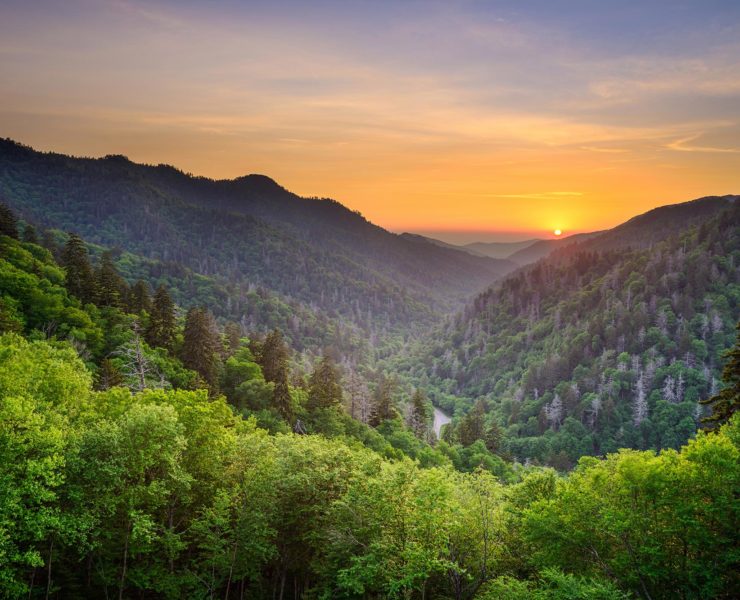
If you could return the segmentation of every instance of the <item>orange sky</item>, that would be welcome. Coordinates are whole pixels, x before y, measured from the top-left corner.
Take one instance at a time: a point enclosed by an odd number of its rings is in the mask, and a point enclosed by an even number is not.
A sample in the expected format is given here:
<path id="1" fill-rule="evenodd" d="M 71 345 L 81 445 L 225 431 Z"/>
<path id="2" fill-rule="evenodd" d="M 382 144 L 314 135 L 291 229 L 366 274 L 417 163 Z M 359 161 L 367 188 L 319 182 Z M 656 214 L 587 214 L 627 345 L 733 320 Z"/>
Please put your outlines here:
<path id="1" fill-rule="evenodd" d="M 383 226 L 396 231 L 464 230 L 521 232 L 521 237 L 545 235 L 557 227 L 567 233 L 608 228 L 652 207 L 706 195 L 740 193 L 740 32 L 737 6 L 727 2 L 726 12 L 703 10 L 700 3 L 669 12 L 637 2 L 597 10 L 557 11 L 546 2 L 526 12 L 517 2 L 486 3 L 316 3 L 156 2 L 71 0 L 65 3 L 9 1 L 0 17 L 0 134 L 41 149 L 90 156 L 121 153 L 138 162 L 169 163 L 187 171 L 220 179 L 263 172 L 297 194 L 332 197 Z"/>

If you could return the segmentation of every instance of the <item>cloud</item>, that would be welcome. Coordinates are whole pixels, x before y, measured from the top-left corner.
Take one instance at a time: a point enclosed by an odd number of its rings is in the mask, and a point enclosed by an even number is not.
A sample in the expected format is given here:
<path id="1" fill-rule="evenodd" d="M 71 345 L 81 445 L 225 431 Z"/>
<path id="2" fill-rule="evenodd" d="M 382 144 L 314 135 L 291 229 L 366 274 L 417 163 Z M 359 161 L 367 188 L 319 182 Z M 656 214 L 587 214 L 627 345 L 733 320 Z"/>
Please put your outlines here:
<path id="1" fill-rule="evenodd" d="M 740 153 L 740 148 L 714 147 L 710 146 L 690 145 L 690 143 L 698 139 L 704 135 L 703 133 L 699 133 L 673 141 L 665 145 L 665 147 L 671 150 L 685 152 L 716 153 Z"/>

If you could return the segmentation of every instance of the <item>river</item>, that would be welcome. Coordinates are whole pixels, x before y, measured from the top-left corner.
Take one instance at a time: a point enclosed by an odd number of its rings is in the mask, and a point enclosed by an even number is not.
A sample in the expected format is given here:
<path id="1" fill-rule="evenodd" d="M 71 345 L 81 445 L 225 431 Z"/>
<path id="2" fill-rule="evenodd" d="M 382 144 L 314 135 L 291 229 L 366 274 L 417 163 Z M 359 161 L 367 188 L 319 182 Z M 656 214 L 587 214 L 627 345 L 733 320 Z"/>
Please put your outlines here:
<path id="1" fill-rule="evenodd" d="M 434 413 L 433 428 L 436 435 L 439 440 L 442 426 L 451 422 L 451 417 L 444 412 L 440 409 L 434 405 Z"/>

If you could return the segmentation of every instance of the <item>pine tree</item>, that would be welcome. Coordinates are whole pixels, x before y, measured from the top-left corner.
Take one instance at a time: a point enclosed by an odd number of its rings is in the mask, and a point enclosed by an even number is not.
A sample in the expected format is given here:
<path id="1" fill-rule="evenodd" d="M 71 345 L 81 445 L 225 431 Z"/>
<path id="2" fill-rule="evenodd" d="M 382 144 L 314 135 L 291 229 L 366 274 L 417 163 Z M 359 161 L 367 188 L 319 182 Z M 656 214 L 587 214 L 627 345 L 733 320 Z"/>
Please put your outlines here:
<path id="1" fill-rule="evenodd" d="M 137 280 L 131 288 L 127 296 L 127 309 L 129 313 L 139 314 L 143 312 L 151 313 L 152 309 L 152 301 L 148 284 L 142 280 Z"/>
<path id="2" fill-rule="evenodd" d="M 121 307 L 121 296 L 126 287 L 126 282 L 119 274 L 113 261 L 111 251 L 106 251 L 102 254 L 100 266 L 96 273 L 97 293 L 97 304 L 101 306 L 116 307 Z"/>
<path id="3" fill-rule="evenodd" d="M 145 338 L 148 344 L 153 347 L 160 347 L 172 352 L 176 330 L 175 308 L 171 298 L 165 287 L 160 285 L 155 293 L 151 308 L 149 323 L 145 333 Z"/>
<path id="4" fill-rule="evenodd" d="M 70 233 L 62 253 L 62 263 L 66 270 L 66 285 L 68 292 L 84 303 L 94 302 L 96 294 L 95 280 L 92 268 L 89 260 L 87 248 L 81 238 L 74 233 Z"/>
<path id="5" fill-rule="evenodd" d="M 197 372 L 208 385 L 212 393 L 217 393 L 218 387 L 219 354 L 222 348 L 220 337 L 212 313 L 202 308 L 193 308 L 188 311 L 185 323 L 182 353 L 182 361 L 185 366 Z"/>
<path id="6" fill-rule="evenodd" d="M 294 418 L 293 403 L 292 397 L 290 393 L 290 389 L 286 378 L 275 383 L 273 395 L 273 404 L 284 420 L 291 424 Z"/>
<path id="7" fill-rule="evenodd" d="M 409 419 L 409 426 L 416 436 L 420 439 L 425 440 L 427 436 L 428 430 L 427 398 L 423 391 L 417 388 L 412 398 Z"/>
<path id="8" fill-rule="evenodd" d="M 342 390 L 338 372 L 331 359 L 325 354 L 315 368 L 309 379 L 309 387 L 307 405 L 308 410 L 313 410 L 338 406 L 341 402 L 342 398 Z"/>
<path id="9" fill-rule="evenodd" d="M 484 441 L 487 449 L 492 453 L 497 453 L 500 448 L 503 434 L 498 424 L 494 419 L 486 431 Z"/>
<path id="10" fill-rule="evenodd" d="M 482 400 L 478 400 L 473 407 L 461 421 L 458 430 L 458 434 L 461 444 L 466 447 L 472 444 L 479 439 L 484 439 L 485 433 L 485 406 Z"/>
<path id="11" fill-rule="evenodd" d="M 262 368 L 264 377 L 266 381 L 276 383 L 283 380 L 287 381 L 288 377 L 287 373 L 288 367 L 288 350 L 280 330 L 274 329 L 267 337 L 262 345 L 259 355 L 259 362 Z"/>
<path id="12" fill-rule="evenodd" d="M 224 335 L 225 341 L 224 345 L 225 349 L 225 358 L 231 356 L 239 349 L 242 337 L 242 330 L 239 324 L 229 320 L 224 327 Z"/>
<path id="13" fill-rule="evenodd" d="M 701 420 L 705 425 L 705 429 L 713 430 L 728 422 L 734 413 L 740 409 L 740 321 L 737 322 L 737 336 L 735 345 L 726 355 L 728 359 L 724 367 L 722 379 L 725 386 L 718 393 L 707 399 L 700 401 L 701 404 L 711 406 L 712 414 Z"/>
<path id="14" fill-rule="evenodd" d="M 289 388 L 288 349 L 281 332 L 275 328 L 267 337 L 259 349 L 259 363 L 262 368 L 263 374 L 266 381 L 274 383 L 273 402 L 274 406 L 286 421 L 293 422 L 293 404 Z"/>
<path id="15" fill-rule="evenodd" d="M 10 208 L 0 201 L 0 235 L 5 235 L 15 239 L 19 239 L 19 236 L 16 216 Z"/>
<path id="16" fill-rule="evenodd" d="M 369 423 L 372 427 L 377 427 L 385 421 L 397 417 L 397 412 L 395 405 L 395 400 L 396 382 L 391 378 L 382 377 L 375 391 Z"/>
<path id="17" fill-rule="evenodd" d="M 26 243 L 38 244 L 39 242 L 37 233 L 35 228 L 31 224 L 26 224 L 23 232 L 22 241 Z"/>

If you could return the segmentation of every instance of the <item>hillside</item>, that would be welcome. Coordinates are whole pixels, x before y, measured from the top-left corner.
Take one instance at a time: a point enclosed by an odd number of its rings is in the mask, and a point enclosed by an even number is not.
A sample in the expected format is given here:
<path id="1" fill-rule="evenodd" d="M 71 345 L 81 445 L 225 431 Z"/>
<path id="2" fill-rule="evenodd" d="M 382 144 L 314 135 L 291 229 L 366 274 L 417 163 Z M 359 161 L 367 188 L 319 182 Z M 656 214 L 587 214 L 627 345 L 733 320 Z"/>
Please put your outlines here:
<path id="1" fill-rule="evenodd" d="M 319 310 L 330 317 L 343 317 L 370 331 L 430 322 L 436 313 L 449 310 L 513 268 L 510 263 L 429 244 L 419 244 L 369 223 L 360 215 L 331 200 L 299 198 L 267 177 L 254 175 L 224 182 L 194 177 L 167 166 L 137 165 L 118 155 L 94 160 L 41 153 L 9 140 L 0 141 L 0 195 L 23 218 L 40 225 L 81 233 L 90 242 L 116 247 L 166 264 L 175 263 L 230 285 L 232 304 L 225 315 L 238 320 L 248 292 L 258 285 Z"/>
<path id="2" fill-rule="evenodd" d="M 504 449 L 521 460 L 535 459 L 566 467 L 583 454 L 602 454 L 620 447 L 649 448 L 677 447 L 693 434 L 702 413 L 697 401 L 716 392 L 726 349 L 733 345 L 740 307 L 740 206 L 735 197 L 705 199 L 655 210 L 599 236 L 565 248 L 497 283 L 420 343 L 415 360 L 399 359 L 419 384 L 433 390 L 434 399 L 460 416 L 480 397 L 489 417 L 504 429 Z"/>
<path id="3" fill-rule="evenodd" d="M 0 594 L 3 598 L 208 597 L 276 598 L 285 587 L 293 597 L 404 598 L 629 600 L 640 590 L 656 600 L 682 597 L 735 598 L 739 583 L 734 565 L 737 527 L 730 516 L 738 499 L 740 421 L 736 417 L 711 434 L 700 434 L 676 453 L 618 452 L 601 461 L 586 459 L 570 474 L 504 461 L 495 434 L 466 445 L 442 440 L 430 446 L 428 401 L 418 389 L 406 411 L 397 389 L 382 377 L 375 384 L 369 420 L 358 405 L 356 378 L 324 356 L 308 377 L 288 367 L 290 351 L 276 332 L 260 342 L 231 322 L 220 328 L 207 311 L 192 308 L 183 320 L 172 303 L 162 304 L 164 286 L 152 298 L 141 280 L 130 286 L 117 274 L 110 251 L 94 245 L 90 262 L 84 240 L 63 234 L 43 237 L 47 248 L 37 243 L 35 230 L 0 204 L 0 482 Z M 117 261 L 134 271 L 158 265 L 124 252 Z M 194 275 L 167 275 L 176 289 L 187 290 Z M 689 563 L 675 561 L 675 546 L 694 557 Z M 691 526 L 673 527 L 681 519 Z"/>
<path id="4" fill-rule="evenodd" d="M 544 241 L 537 238 L 518 242 L 478 242 L 467 244 L 463 247 L 476 253 L 495 258 L 508 258 L 517 252 L 525 249 L 539 242 Z"/>
<path id="5" fill-rule="evenodd" d="M 598 235 L 601 232 L 578 234 L 562 238 L 547 240 L 540 240 L 509 255 L 508 259 L 517 264 L 523 266 L 533 263 L 549 255 L 556 250 L 566 247 L 574 243 L 581 242 Z"/>

